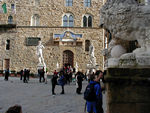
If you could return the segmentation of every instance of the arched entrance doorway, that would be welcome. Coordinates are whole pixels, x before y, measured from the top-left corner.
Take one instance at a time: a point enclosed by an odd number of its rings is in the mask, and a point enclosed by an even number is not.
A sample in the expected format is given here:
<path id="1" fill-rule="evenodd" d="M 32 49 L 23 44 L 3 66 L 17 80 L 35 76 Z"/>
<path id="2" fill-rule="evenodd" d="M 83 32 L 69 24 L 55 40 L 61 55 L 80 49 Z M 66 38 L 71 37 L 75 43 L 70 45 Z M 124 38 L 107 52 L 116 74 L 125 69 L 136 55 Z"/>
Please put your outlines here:
<path id="1" fill-rule="evenodd" d="M 74 56 L 73 52 L 69 50 L 65 50 L 64 52 L 63 50 L 63 65 L 68 66 L 66 65 L 71 65 L 73 68 L 73 64 Z"/>

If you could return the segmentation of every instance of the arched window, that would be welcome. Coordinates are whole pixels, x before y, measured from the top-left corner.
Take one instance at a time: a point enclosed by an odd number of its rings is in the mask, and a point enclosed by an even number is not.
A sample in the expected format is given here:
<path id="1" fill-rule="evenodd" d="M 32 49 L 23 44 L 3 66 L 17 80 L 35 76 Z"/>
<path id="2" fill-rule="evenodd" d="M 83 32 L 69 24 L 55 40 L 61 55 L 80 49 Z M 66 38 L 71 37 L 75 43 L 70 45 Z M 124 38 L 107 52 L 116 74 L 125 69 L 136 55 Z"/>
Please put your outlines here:
<path id="1" fill-rule="evenodd" d="M 91 40 L 85 40 L 85 51 L 89 51 L 90 41 Z"/>
<path id="2" fill-rule="evenodd" d="M 65 15 L 63 18 L 63 26 L 66 27 L 68 26 L 68 17 Z"/>
<path id="3" fill-rule="evenodd" d="M 66 0 L 66 6 L 73 6 L 73 0 Z"/>
<path id="4" fill-rule="evenodd" d="M 10 15 L 8 18 L 8 24 L 12 24 L 13 22 L 13 17 Z"/>
<path id="5" fill-rule="evenodd" d="M 69 17 L 69 27 L 73 27 L 73 16 L 71 14 Z"/>
<path id="6" fill-rule="evenodd" d="M 92 17 L 90 15 L 88 18 L 88 27 L 92 27 Z"/>
<path id="7" fill-rule="evenodd" d="M 91 5 L 91 0 L 84 0 L 84 6 L 86 7 L 90 7 Z"/>
<path id="8" fill-rule="evenodd" d="M 10 48 L 10 40 L 6 40 L 6 50 L 9 50 Z"/>
<path id="9" fill-rule="evenodd" d="M 74 25 L 74 18 L 72 14 L 65 14 L 63 17 L 63 26 L 66 27 L 73 27 Z"/>
<path id="10" fill-rule="evenodd" d="M 83 27 L 92 27 L 92 16 L 91 16 L 87 14 L 83 16 Z"/>
<path id="11" fill-rule="evenodd" d="M 32 16 L 31 21 L 31 26 L 39 26 L 40 25 L 39 21 L 40 23 L 40 18 L 38 14 L 36 14 Z"/>
<path id="12" fill-rule="evenodd" d="M 83 18 L 83 27 L 87 27 L 87 17 L 85 15 Z"/>

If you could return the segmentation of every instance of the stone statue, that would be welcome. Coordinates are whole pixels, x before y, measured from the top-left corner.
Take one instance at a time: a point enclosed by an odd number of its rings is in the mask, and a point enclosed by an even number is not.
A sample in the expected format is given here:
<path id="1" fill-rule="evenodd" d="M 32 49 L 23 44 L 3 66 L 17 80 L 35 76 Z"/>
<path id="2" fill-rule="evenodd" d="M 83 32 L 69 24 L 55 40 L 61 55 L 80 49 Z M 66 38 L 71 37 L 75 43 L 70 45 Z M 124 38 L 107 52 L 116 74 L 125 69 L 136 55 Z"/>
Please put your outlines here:
<path id="1" fill-rule="evenodd" d="M 38 43 L 36 54 L 37 54 L 39 60 L 39 64 L 43 64 L 42 63 L 44 64 L 44 60 L 43 56 L 42 49 L 46 47 L 43 46 L 41 41 L 39 41 L 39 45 Z"/>
<path id="2" fill-rule="evenodd" d="M 76 61 L 76 66 L 75 67 L 77 73 L 78 71 L 78 63 Z"/>
<path id="3" fill-rule="evenodd" d="M 95 58 L 94 51 L 95 49 L 92 43 L 89 48 L 90 63 L 94 66 L 96 66 L 96 56 Z"/>
<path id="4" fill-rule="evenodd" d="M 38 57 L 39 61 L 38 68 L 43 68 L 44 66 L 44 70 L 46 73 L 46 65 L 44 61 L 43 54 L 42 50 L 43 51 L 42 49 L 45 48 L 42 44 L 42 42 L 40 40 L 39 43 L 37 47 L 36 48 L 36 53 Z"/>
<path id="5" fill-rule="evenodd" d="M 110 31 L 113 36 L 114 39 L 126 41 L 133 41 L 137 40 L 138 42 L 139 48 L 135 49 L 132 53 L 124 53 L 120 54 L 117 61 L 119 65 L 121 64 L 122 66 L 125 62 L 128 66 L 129 65 L 133 64 L 133 62 L 131 63 L 128 62 L 134 61 L 134 64 L 135 66 L 139 65 L 140 66 L 146 65 L 150 66 L 150 54 L 149 52 L 150 48 L 149 44 L 150 45 L 150 21 L 150 6 L 148 0 L 145 0 L 145 5 L 139 5 L 141 4 L 137 2 L 139 1 L 131 0 L 107 0 L 107 1 L 103 7 L 101 8 L 100 15 L 101 15 L 100 26 Z M 114 49 L 112 48 L 110 52 L 111 54 L 115 54 L 113 52 L 115 48 Z M 116 47 L 121 51 L 120 47 Z M 122 46 L 123 48 L 122 44 L 116 44 Z"/>
<path id="6" fill-rule="evenodd" d="M 59 63 L 57 61 L 56 68 L 59 69 Z"/>

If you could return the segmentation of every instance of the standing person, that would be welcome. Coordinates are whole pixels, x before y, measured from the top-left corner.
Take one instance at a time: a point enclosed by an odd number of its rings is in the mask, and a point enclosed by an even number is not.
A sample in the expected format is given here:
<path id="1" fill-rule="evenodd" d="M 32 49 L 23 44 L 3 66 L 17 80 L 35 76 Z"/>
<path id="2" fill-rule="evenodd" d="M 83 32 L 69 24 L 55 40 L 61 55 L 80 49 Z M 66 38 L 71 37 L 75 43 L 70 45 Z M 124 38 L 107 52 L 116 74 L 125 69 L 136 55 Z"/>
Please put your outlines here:
<path id="1" fill-rule="evenodd" d="M 41 82 L 45 82 L 44 74 L 45 72 L 44 73 L 44 68 L 42 69 L 38 69 L 38 73 L 40 78 L 39 79 L 40 84 Z M 40 80 L 43 79 L 42 81 Z"/>
<path id="2" fill-rule="evenodd" d="M 7 81 L 8 81 L 8 78 L 10 75 L 9 67 L 6 71 L 5 69 L 5 76 L 4 80 Z"/>
<path id="3" fill-rule="evenodd" d="M 20 80 L 22 80 L 23 74 L 23 70 L 21 70 L 20 73 Z"/>
<path id="4" fill-rule="evenodd" d="M 58 73 L 55 69 L 53 74 L 55 75 L 56 74 L 57 76 Z"/>
<path id="5" fill-rule="evenodd" d="M 30 70 L 29 69 L 25 70 L 27 71 L 27 79 L 29 82 Z"/>
<path id="6" fill-rule="evenodd" d="M 82 87 L 82 83 L 83 79 L 82 74 L 81 72 L 77 72 L 76 77 L 77 75 L 77 82 L 78 88 L 77 86 L 76 92 L 77 94 L 81 94 Z"/>
<path id="7" fill-rule="evenodd" d="M 27 71 L 28 70 L 24 69 L 24 75 L 23 73 L 24 78 L 23 81 L 24 83 L 28 83 L 27 78 Z"/>
<path id="8" fill-rule="evenodd" d="M 52 95 L 56 95 L 55 92 L 55 87 L 57 84 L 57 77 L 58 79 L 57 73 L 55 73 L 52 78 L 51 80 L 52 84 Z"/>
<path id="9" fill-rule="evenodd" d="M 100 87 L 99 93 L 99 97 L 98 95 L 97 97 L 96 105 L 97 113 L 103 113 L 102 102 L 102 94 L 103 88 L 102 88 L 100 83 L 100 79 L 103 79 L 103 72 L 99 70 L 98 72 L 97 70 L 95 74 L 96 76 L 95 80 Z"/>
<path id="10" fill-rule="evenodd" d="M 86 100 L 87 110 L 88 113 L 94 113 L 92 112 L 97 113 L 103 113 L 102 102 L 102 92 L 101 87 L 99 82 L 103 75 L 102 71 L 97 71 L 95 75 L 94 74 L 90 75 L 90 81 L 87 87 L 86 88 L 86 89 L 84 93 L 84 99 Z"/>
<path id="11" fill-rule="evenodd" d="M 47 77 L 49 73 L 48 74 L 48 69 L 46 67 L 46 72 L 44 73 L 45 83 L 46 85 L 47 83 Z"/>
<path id="12" fill-rule="evenodd" d="M 65 80 L 64 73 L 63 71 L 60 71 L 60 77 L 58 81 L 58 84 L 61 85 L 62 89 L 61 95 L 62 94 L 66 93 L 64 91 Z"/>

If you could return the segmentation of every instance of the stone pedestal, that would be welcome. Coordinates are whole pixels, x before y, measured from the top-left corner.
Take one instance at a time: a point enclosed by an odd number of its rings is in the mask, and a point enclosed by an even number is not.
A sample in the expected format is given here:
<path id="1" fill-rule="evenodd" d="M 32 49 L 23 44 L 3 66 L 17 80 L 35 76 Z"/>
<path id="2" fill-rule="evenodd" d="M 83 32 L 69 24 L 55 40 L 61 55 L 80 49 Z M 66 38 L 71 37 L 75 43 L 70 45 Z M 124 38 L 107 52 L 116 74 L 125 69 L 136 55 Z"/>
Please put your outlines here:
<path id="1" fill-rule="evenodd" d="M 107 96 L 107 112 L 105 113 L 150 113 L 150 68 L 108 68 L 106 77 L 105 78 L 106 82 Z"/>

